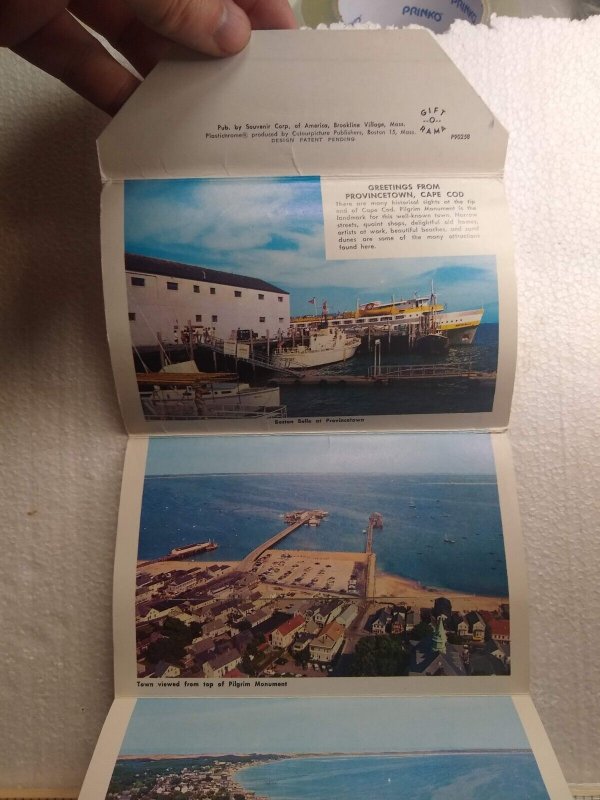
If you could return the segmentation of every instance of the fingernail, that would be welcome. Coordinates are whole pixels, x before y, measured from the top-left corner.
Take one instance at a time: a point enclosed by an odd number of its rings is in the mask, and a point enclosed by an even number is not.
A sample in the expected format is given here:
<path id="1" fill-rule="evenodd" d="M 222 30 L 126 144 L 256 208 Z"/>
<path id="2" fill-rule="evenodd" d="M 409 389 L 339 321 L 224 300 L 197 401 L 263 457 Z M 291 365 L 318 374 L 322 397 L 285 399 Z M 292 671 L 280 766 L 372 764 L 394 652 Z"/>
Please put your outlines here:
<path id="1" fill-rule="evenodd" d="M 220 23 L 214 34 L 215 41 L 224 54 L 231 54 L 239 52 L 246 44 L 250 36 L 251 28 L 249 20 L 247 16 L 237 4 L 231 0 L 223 0 L 223 11 Z"/>

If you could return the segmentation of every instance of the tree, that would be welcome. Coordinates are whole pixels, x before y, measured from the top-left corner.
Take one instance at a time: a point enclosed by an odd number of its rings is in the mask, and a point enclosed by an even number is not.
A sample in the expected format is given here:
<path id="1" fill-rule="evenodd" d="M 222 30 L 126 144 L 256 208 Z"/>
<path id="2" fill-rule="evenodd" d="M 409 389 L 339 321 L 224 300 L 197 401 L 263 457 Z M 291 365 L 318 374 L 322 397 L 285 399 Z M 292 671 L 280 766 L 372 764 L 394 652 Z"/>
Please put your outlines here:
<path id="1" fill-rule="evenodd" d="M 241 666 L 243 672 L 252 677 L 256 676 L 257 672 L 256 667 L 247 649 L 242 658 Z"/>
<path id="2" fill-rule="evenodd" d="M 419 641 L 423 639 L 432 633 L 433 629 L 430 623 L 424 621 L 420 621 L 411 631 L 410 634 L 410 638 L 414 640 Z"/>
<path id="3" fill-rule="evenodd" d="M 305 669 L 310 659 L 308 647 L 305 647 L 299 652 L 294 655 L 294 662 L 301 668 Z"/>
<path id="4" fill-rule="evenodd" d="M 172 664 L 178 663 L 185 656 L 185 648 L 181 643 L 169 638 L 163 638 L 151 643 L 146 653 L 146 660 L 150 663 L 156 663 L 163 661 Z"/>
<path id="5" fill-rule="evenodd" d="M 379 676 L 396 676 L 406 674 L 408 670 L 409 658 L 404 642 L 398 637 L 387 635 L 386 636 L 364 637 L 359 640 L 356 646 L 351 668 L 351 675 L 360 677 Z"/>

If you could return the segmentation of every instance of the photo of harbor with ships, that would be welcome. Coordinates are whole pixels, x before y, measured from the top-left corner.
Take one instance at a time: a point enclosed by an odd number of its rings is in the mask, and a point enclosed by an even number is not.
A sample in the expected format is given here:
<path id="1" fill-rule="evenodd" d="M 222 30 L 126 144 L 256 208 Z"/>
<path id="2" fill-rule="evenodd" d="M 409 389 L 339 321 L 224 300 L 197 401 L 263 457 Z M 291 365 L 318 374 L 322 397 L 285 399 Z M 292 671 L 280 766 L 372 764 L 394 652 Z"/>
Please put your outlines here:
<path id="1" fill-rule="evenodd" d="M 354 434 L 328 443 L 320 436 L 293 437 L 282 449 L 279 436 L 259 437 L 236 449 L 235 436 L 205 440 L 161 438 L 151 440 L 142 502 L 136 584 L 136 637 L 138 686 L 154 686 L 157 679 L 175 687 L 196 685 L 193 679 L 226 679 L 233 687 L 250 678 L 295 678 L 509 675 L 511 660 L 510 607 L 503 530 L 490 435 L 458 434 L 405 434 L 381 436 Z"/>
<path id="2" fill-rule="evenodd" d="M 492 255 L 326 261 L 320 182 L 315 178 L 128 181 L 125 194 L 125 271 L 133 357 L 141 405 L 147 420 L 192 420 L 333 418 L 422 414 L 490 412 L 493 408 L 498 364 L 499 329 L 496 263 Z"/>
<path id="3" fill-rule="evenodd" d="M 158 796 L 177 797 L 184 795 L 205 800 L 359 800 L 373 793 L 383 800 L 426 800 L 434 798 L 505 800 L 547 800 L 548 794 L 535 759 L 509 697 L 417 698 L 379 698 L 339 698 L 219 701 L 223 712 L 218 718 L 209 700 L 138 700 L 106 794 L 107 800 L 149 800 Z"/>

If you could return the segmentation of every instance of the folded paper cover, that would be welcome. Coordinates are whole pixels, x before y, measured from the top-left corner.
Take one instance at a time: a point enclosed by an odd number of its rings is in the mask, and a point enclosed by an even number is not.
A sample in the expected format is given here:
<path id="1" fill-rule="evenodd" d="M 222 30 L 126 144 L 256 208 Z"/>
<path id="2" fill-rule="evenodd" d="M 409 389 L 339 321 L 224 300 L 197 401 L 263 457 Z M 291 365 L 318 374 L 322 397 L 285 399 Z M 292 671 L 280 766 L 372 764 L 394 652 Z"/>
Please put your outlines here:
<path id="1" fill-rule="evenodd" d="M 103 133 L 98 142 L 101 171 L 105 180 L 262 175 L 307 175 L 338 176 L 392 174 L 449 176 L 502 174 L 508 134 L 427 30 L 351 31 L 350 52 L 347 32 L 255 32 L 247 49 L 224 63 L 188 53 L 159 64 Z M 302 132 L 316 132 L 326 122 L 328 131 L 321 142 L 303 141 Z M 400 122 L 394 135 L 381 135 L 378 125 Z M 358 124 L 360 134 L 350 141 L 348 122 Z M 309 119 L 305 111 L 318 108 L 318 115 Z"/>

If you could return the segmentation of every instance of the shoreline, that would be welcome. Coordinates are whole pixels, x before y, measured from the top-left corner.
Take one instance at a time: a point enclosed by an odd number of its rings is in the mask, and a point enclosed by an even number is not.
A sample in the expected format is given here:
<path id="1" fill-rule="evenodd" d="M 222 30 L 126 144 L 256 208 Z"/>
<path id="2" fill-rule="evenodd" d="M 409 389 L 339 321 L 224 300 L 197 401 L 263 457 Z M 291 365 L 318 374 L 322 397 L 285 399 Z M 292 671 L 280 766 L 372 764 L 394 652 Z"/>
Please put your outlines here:
<path id="1" fill-rule="evenodd" d="M 407 598 L 431 601 L 436 596 L 442 596 L 451 601 L 454 610 L 462 610 L 454 602 L 464 602 L 469 603 L 469 610 L 479 609 L 493 611 L 497 609 L 500 604 L 509 603 L 509 596 L 483 595 L 441 587 L 425 585 L 416 580 L 384 572 L 377 572 L 375 578 L 375 599 L 394 598 L 400 599 Z"/>
<path id="2" fill-rule="evenodd" d="M 294 761 L 309 762 L 298 770 L 293 770 L 291 777 L 302 780 L 311 774 L 310 762 L 326 762 L 325 770 L 328 771 L 328 762 L 374 760 L 378 762 L 433 759 L 436 770 L 441 769 L 442 777 L 448 767 L 439 764 L 441 760 L 469 757 L 525 757 L 535 764 L 535 757 L 529 747 L 491 747 L 477 748 L 463 748 L 406 750 L 400 751 L 378 750 L 374 751 L 277 753 L 189 754 L 119 754 L 117 762 L 147 761 L 156 763 L 167 762 L 164 768 L 153 772 L 154 783 L 150 788 L 153 797 L 165 792 L 172 797 L 174 789 L 184 794 L 183 784 L 187 785 L 184 793 L 198 789 L 198 794 L 188 795 L 203 797 L 226 796 L 234 797 L 238 800 L 271 800 L 271 791 L 276 787 L 277 773 L 261 772 L 260 768 L 281 762 Z M 129 796 L 129 785 L 118 792 L 111 792 L 109 786 L 109 796 L 124 800 Z M 243 772 L 259 768 L 258 776 L 249 779 L 249 787 L 243 779 Z M 480 769 L 478 762 L 467 762 L 469 771 Z M 464 771 L 464 762 L 457 762 L 457 773 Z M 174 763 L 177 759 L 189 762 L 180 768 Z M 378 768 L 380 773 L 390 768 L 383 762 Z M 422 768 L 409 765 L 410 773 Z M 192 762 L 197 760 L 203 761 L 196 766 Z M 368 775 L 359 768 L 359 775 Z M 511 769 L 514 762 L 508 762 Z M 442 780 L 442 786 L 448 785 Z"/>
<path id="3" fill-rule="evenodd" d="M 311 751 L 295 753 L 268 753 L 261 759 L 257 759 L 256 764 L 270 763 L 275 761 L 297 759 L 346 758 L 369 757 L 377 757 L 396 758 L 417 756 L 446 755 L 506 753 L 510 754 L 531 752 L 530 748 L 526 747 L 494 748 L 479 748 L 431 750 L 399 751 L 390 750 L 374 751 L 333 751 L 319 752 Z M 143 754 L 127 753 L 118 755 L 117 760 L 122 761 L 140 760 L 145 761 L 209 759 L 225 759 L 235 756 L 251 756 L 247 753 L 211 753 L 163 753 Z M 255 765 L 247 763 L 229 765 L 237 771 Z"/>
<path id="4" fill-rule="evenodd" d="M 241 795 L 247 800 L 268 800 L 269 797 L 243 785 L 240 781 L 239 774 L 245 770 L 260 766 L 289 760 L 338 759 L 373 758 L 379 759 L 444 758 L 450 758 L 458 756 L 521 755 L 534 756 L 530 748 L 512 748 L 508 749 L 498 748 L 485 748 L 481 750 L 471 748 L 464 750 L 436 750 L 393 752 L 324 753 L 288 754 L 274 754 L 272 758 L 268 758 L 245 764 L 231 764 L 225 770 L 226 779 L 230 789 L 235 794 Z"/>
<path id="5" fill-rule="evenodd" d="M 443 596 L 450 600 L 455 610 L 462 610 L 461 603 L 468 604 L 468 611 L 477 609 L 495 611 L 500 604 L 509 603 L 509 596 L 485 595 L 443 587 L 426 585 L 415 579 L 377 570 L 375 577 L 375 591 L 374 600 L 379 601 L 408 599 L 422 601 L 429 603 L 437 596 Z M 187 571 L 219 564 L 234 570 L 240 561 L 192 561 L 178 560 L 155 562 L 147 565 L 137 561 L 137 570 L 148 573 L 154 576 L 163 572 L 178 570 Z M 338 559 L 344 561 L 354 560 L 364 554 L 329 551 L 288 551 L 284 551 L 304 559 Z M 289 588 L 303 594 L 311 594 L 307 587 L 291 586 Z"/>

